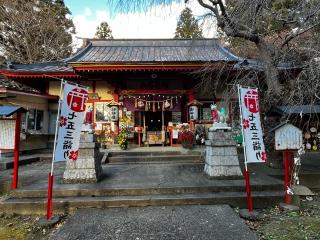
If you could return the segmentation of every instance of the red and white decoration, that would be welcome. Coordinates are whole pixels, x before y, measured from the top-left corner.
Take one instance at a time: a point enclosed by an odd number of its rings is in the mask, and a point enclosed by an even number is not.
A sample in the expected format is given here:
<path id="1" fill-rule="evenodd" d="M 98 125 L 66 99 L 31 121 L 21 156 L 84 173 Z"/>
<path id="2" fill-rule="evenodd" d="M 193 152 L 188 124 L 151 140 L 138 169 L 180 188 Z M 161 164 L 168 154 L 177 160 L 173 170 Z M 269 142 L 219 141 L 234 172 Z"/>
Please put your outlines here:
<path id="1" fill-rule="evenodd" d="M 78 157 L 78 151 L 80 139 L 81 128 L 84 121 L 85 113 L 85 104 L 88 97 L 88 91 L 84 88 L 74 85 L 68 83 L 64 83 L 63 98 L 61 104 L 61 108 L 59 118 L 58 127 L 58 137 L 56 143 L 55 155 L 54 161 L 63 161 L 67 160 L 76 161 Z"/>
<path id="2" fill-rule="evenodd" d="M 258 90 L 255 88 L 246 88 L 240 87 L 240 104 L 242 115 L 242 125 L 245 145 L 246 161 L 247 163 L 258 162 L 265 162 L 267 158 L 264 145 L 260 117 L 260 110 L 259 105 Z"/>

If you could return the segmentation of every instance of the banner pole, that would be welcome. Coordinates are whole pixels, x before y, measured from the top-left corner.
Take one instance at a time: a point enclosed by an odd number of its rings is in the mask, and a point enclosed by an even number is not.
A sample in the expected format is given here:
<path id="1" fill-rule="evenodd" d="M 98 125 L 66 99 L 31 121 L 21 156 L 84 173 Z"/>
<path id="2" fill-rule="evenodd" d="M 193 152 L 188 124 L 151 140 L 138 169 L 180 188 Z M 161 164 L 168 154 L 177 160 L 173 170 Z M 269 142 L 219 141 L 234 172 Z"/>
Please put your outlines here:
<path id="1" fill-rule="evenodd" d="M 60 112 L 61 108 L 61 100 L 62 90 L 64 85 L 64 81 L 65 80 L 61 79 L 60 91 L 59 96 L 58 109 L 56 121 L 55 134 L 53 150 L 52 159 L 51 168 L 50 172 L 48 176 L 48 185 L 47 204 L 47 220 L 50 220 L 52 217 L 52 200 L 53 182 L 53 173 L 55 157 L 56 145 L 58 128 Z"/>
<path id="2" fill-rule="evenodd" d="M 241 103 L 241 97 L 240 86 L 241 85 L 237 84 L 238 90 L 239 103 L 240 115 L 240 122 L 241 126 L 242 136 L 243 141 L 242 141 L 244 153 L 245 174 L 246 187 L 247 199 L 247 206 L 250 213 L 253 209 L 252 198 L 251 194 L 250 179 L 250 175 L 247 164 L 247 157 L 245 144 L 245 140 L 243 126 L 243 117 Z"/>

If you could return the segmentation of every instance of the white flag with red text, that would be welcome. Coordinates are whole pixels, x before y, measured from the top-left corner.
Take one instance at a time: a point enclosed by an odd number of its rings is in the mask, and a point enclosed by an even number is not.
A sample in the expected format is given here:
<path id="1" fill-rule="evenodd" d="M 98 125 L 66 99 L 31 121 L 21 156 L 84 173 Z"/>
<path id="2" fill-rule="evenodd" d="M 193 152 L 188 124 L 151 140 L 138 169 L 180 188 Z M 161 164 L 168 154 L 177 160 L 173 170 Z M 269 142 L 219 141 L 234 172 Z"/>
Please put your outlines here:
<path id="1" fill-rule="evenodd" d="M 240 105 L 242 113 L 242 126 L 243 128 L 246 157 L 247 163 L 258 162 L 265 162 L 267 157 L 266 155 L 265 148 L 263 140 L 263 135 L 260 118 L 260 111 L 258 93 L 258 89 L 254 88 L 246 88 L 240 87 L 239 91 L 240 95 L 239 97 L 240 101 Z"/>
<path id="2" fill-rule="evenodd" d="M 72 161 L 76 161 L 78 157 L 78 151 L 79 147 L 80 137 L 81 130 L 85 115 L 85 104 L 88 97 L 88 92 L 86 88 L 80 87 L 76 85 L 65 83 L 63 90 L 63 98 L 61 104 L 60 110 L 60 114 L 58 118 L 58 133 L 55 152 L 55 156 L 54 161 L 64 161 L 68 160 Z"/>

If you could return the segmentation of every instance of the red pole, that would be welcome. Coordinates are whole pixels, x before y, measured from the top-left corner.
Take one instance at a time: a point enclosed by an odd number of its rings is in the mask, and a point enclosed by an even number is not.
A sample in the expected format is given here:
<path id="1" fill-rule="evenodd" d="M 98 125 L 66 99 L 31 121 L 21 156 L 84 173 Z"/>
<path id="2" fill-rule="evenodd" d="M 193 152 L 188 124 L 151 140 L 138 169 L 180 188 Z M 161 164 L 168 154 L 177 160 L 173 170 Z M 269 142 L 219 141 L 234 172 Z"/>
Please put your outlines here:
<path id="1" fill-rule="evenodd" d="M 18 183 L 18 177 L 19 159 L 19 152 L 20 140 L 21 122 L 21 113 L 19 112 L 17 112 L 15 128 L 15 132 L 14 147 L 14 171 L 13 178 L 12 187 L 14 190 L 17 189 Z"/>
<path id="2" fill-rule="evenodd" d="M 290 154 L 288 150 L 287 149 L 284 153 L 284 169 L 285 185 L 285 202 L 286 204 L 290 204 L 291 200 L 291 199 L 287 191 L 289 187 L 289 154 Z"/>
<path id="3" fill-rule="evenodd" d="M 52 198 L 53 182 L 53 174 L 50 172 L 48 176 L 48 187 L 47 204 L 47 220 L 50 220 L 52 216 Z"/>
<path id="4" fill-rule="evenodd" d="M 140 135 L 141 131 L 139 126 L 138 131 L 138 142 L 139 148 L 141 145 L 141 136 Z"/>
<path id="5" fill-rule="evenodd" d="M 252 199 L 251 195 L 250 180 L 250 174 L 248 169 L 246 170 L 245 171 L 245 176 L 246 184 L 247 200 L 247 206 L 250 213 L 253 209 Z"/>
<path id="6" fill-rule="evenodd" d="M 173 132 L 171 128 L 170 130 L 170 144 L 171 148 L 173 144 L 173 139 L 172 132 Z"/>

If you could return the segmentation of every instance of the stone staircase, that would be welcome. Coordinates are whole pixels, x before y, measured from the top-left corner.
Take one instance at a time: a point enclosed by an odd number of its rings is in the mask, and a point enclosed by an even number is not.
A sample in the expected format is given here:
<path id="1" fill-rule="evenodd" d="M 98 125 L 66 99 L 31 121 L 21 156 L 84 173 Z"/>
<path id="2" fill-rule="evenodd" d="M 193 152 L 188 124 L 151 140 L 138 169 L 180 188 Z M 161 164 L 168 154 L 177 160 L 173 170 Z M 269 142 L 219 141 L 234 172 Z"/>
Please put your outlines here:
<path id="1" fill-rule="evenodd" d="M 210 180 L 203 172 L 204 167 L 202 151 L 196 150 L 191 151 L 181 150 L 156 150 L 152 149 L 143 151 L 110 151 L 105 153 L 106 163 L 102 166 L 105 174 L 102 180 L 95 184 L 61 184 L 61 176 L 64 169 L 64 165 L 57 166 L 53 194 L 53 206 L 55 214 L 65 214 L 80 208 L 134 207 L 185 205 L 202 205 L 227 204 L 233 207 L 246 208 L 246 191 L 244 178 L 236 179 L 220 179 Z M 7 197 L 0 199 L 0 212 L 23 214 L 46 214 L 47 190 L 47 175 L 41 173 L 37 178 L 30 180 L 32 184 L 12 192 Z M 284 199 L 283 182 L 264 174 L 258 176 L 252 176 L 251 187 L 254 208 L 262 208 L 275 205 Z"/>
<path id="2" fill-rule="evenodd" d="M 170 150 L 164 151 L 123 151 L 111 151 L 107 153 L 107 157 L 105 163 L 114 164 L 134 164 L 157 163 L 176 163 L 180 162 L 187 163 L 203 163 L 204 161 L 203 155 L 201 151 L 196 150 L 182 151 L 168 151 Z"/>
<path id="3" fill-rule="evenodd" d="M 54 190 L 53 206 L 55 214 L 65 214 L 73 211 L 79 208 L 96 208 L 119 207 L 134 207 L 157 206 L 190 205 L 204 205 L 227 204 L 235 207 L 246 208 L 246 194 L 244 185 L 239 182 L 230 182 L 229 184 L 225 184 L 213 186 L 182 186 L 168 187 L 126 188 L 100 189 L 62 189 Z M 46 190 L 18 190 L 12 193 L 11 197 L 0 203 L 0 212 L 24 214 L 46 214 L 46 198 L 47 194 Z M 275 205 L 283 200 L 283 191 L 279 190 L 283 185 L 266 185 L 262 186 L 256 185 L 252 185 L 252 195 L 254 207 L 259 208 Z"/>

